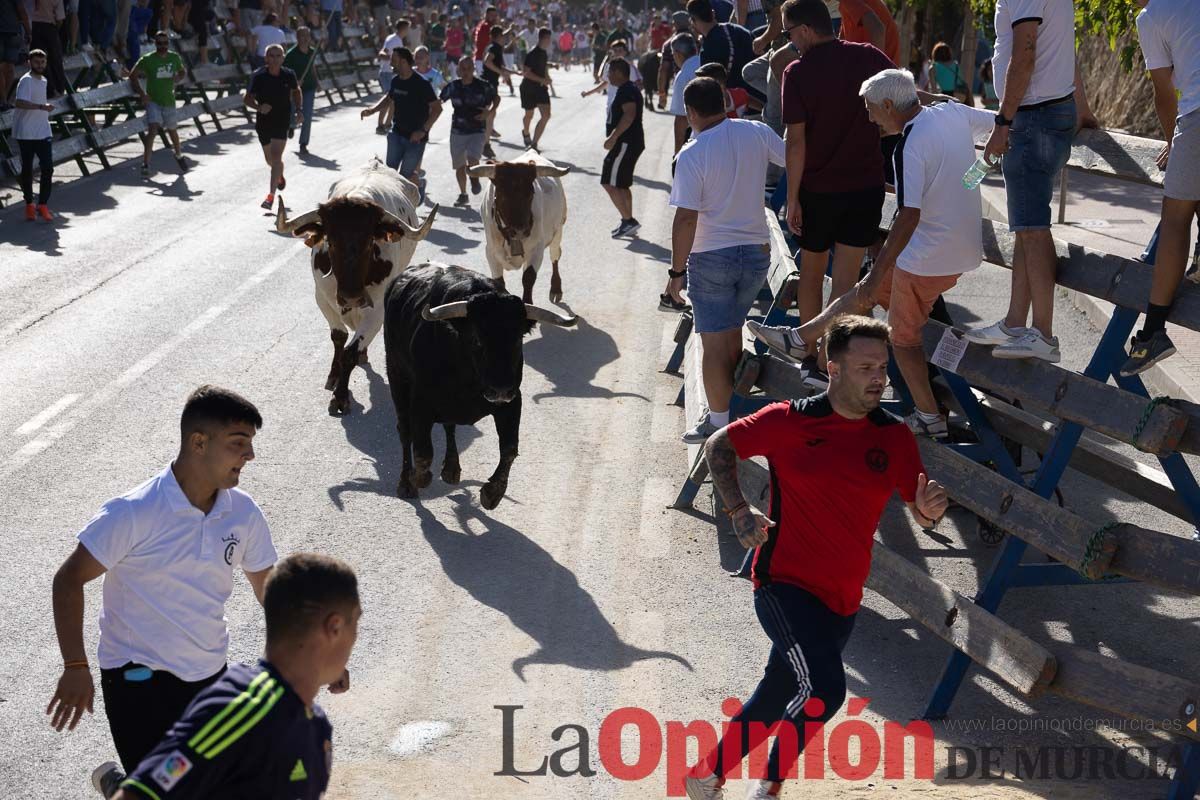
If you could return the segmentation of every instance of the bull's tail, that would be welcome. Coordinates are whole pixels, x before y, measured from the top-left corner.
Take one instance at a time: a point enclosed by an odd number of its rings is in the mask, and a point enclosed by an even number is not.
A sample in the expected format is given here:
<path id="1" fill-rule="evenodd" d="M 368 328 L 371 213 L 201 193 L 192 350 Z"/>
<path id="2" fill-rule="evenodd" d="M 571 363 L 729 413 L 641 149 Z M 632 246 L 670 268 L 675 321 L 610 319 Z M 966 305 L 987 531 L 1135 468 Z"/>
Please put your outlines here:
<path id="1" fill-rule="evenodd" d="M 288 226 L 286 209 L 281 191 L 278 195 L 278 207 L 276 215 L 275 226 L 276 231 L 280 233 L 290 233 Z"/>

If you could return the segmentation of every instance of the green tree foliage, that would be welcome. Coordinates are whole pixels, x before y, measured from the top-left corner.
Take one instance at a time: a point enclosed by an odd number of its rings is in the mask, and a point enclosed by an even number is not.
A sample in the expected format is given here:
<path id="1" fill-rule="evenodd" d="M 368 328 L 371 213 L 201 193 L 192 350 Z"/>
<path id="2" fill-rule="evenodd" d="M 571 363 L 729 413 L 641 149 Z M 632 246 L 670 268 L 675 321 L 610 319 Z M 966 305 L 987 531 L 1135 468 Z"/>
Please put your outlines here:
<path id="1" fill-rule="evenodd" d="M 1076 36 L 1097 35 L 1106 37 L 1111 48 L 1116 51 L 1120 37 L 1135 30 L 1135 19 L 1139 9 L 1132 0 L 1075 0 Z M 968 0 L 978 17 L 995 15 L 995 0 Z M 1130 43 L 1122 47 L 1120 53 L 1120 62 L 1126 70 L 1132 69 L 1134 56 L 1138 45 Z"/>

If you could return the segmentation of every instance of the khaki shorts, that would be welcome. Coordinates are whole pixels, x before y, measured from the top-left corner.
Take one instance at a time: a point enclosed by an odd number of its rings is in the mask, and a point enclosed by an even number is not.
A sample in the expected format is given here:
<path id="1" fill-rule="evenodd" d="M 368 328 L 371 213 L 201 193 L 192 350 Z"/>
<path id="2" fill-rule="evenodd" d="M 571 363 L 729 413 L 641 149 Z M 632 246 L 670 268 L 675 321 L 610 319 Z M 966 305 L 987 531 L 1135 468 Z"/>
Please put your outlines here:
<path id="1" fill-rule="evenodd" d="M 888 323 L 892 330 L 892 344 L 899 347 L 918 347 L 922 345 L 922 330 L 938 297 L 956 285 L 960 275 L 934 276 L 920 276 L 897 268 L 893 269 L 891 282 L 885 280 L 876 303 L 888 310 Z"/>

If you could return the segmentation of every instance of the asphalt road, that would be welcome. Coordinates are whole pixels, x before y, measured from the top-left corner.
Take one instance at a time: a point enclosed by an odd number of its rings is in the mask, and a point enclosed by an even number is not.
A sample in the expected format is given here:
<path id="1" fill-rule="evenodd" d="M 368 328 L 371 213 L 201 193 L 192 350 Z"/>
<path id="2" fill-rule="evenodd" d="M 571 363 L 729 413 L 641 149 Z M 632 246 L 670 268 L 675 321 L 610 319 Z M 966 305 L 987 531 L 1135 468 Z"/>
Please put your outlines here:
<path id="1" fill-rule="evenodd" d="M 583 318 L 577 329 L 540 329 L 527 340 L 521 449 L 505 500 L 490 514 L 477 505 L 478 490 L 498 458 L 494 428 L 460 429 L 464 483 L 451 487 L 436 478 L 417 503 L 395 498 L 400 456 L 378 339 L 368 369 L 353 376 L 354 412 L 340 420 L 327 415 L 328 333 L 312 298 L 307 252 L 299 241 L 278 236 L 259 207 L 267 170 L 250 129 L 226 132 L 187 145 L 197 165 L 183 178 L 160 153 L 155 176 L 142 180 L 134 165 L 70 184 L 54 195 L 61 225 L 28 225 L 11 210 L 0 216 L 0 523 L 9 545 L 0 565 L 0 614 L 8 642 L 0 651 L 0 783 L 7 794 L 43 798 L 86 798 L 91 767 L 113 756 L 101 705 L 73 734 L 54 734 L 43 715 L 60 664 L 49 609 L 50 579 L 77 532 L 105 499 L 131 488 L 168 463 L 177 447 L 177 416 L 186 393 L 205 381 L 231 386 L 255 401 L 267 418 L 242 484 L 264 507 L 280 553 L 308 549 L 344 557 L 360 572 L 365 610 L 348 695 L 321 698 L 336 728 L 333 798 L 484 797 L 651 797 L 664 795 L 666 756 L 643 781 L 618 781 L 600 763 L 600 722 L 615 709 L 634 705 L 665 721 L 720 720 L 720 702 L 753 689 L 769 647 L 753 616 L 748 585 L 724 576 L 738 559 L 736 542 L 717 537 L 703 501 L 694 515 L 666 510 L 686 469 L 682 413 L 672 404 L 679 378 L 661 374 L 675 317 L 655 311 L 669 248 L 670 119 L 647 114 L 648 149 L 639 164 L 634 203 L 643 231 L 635 242 L 610 240 L 617 216 L 598 184 L 604 111 L 602 98 L 579 99 L 584 76 L 562 72 L 544 155 L 573 169 L 564 180 L 569 208 L 562 265 L 566 303 Z M 1005 618 L 1041 640 L 1068 641 L 1171 673 L 1195 676 L 1200 603 L 1138 585 L 1016 591 L 1001 610 Z M 920 714 L 948 647 L 870 592 L 846 654 L 851 694 L 871 698 L 864 719 L 906 721 Z M 1012 733 L 937 727 L 939 765 L 946 746 L 1102 745 L 1161 740 L 1104 724 L 1105 716 L 1051 697 L 1028 704 L 974 670 L 954 706 L 956 720 L 1102 720 L 1097 731 Z M 808 781 L 784 795 L 822 797 L 896 787 L 891 796 L 1161 797 L 1161 781 L 1001 782 L 892 780 L 879 773 L 865 781 Z M 340 173 L 384 152 L 384 142 L 351 104 L 320 115 L 308 159 L 287 154 L 288 208 L 300 213 L 319 201 Z M 971 593 L 994 553 L 976 537 L 971 517 L 957 515 L 936 540 L 916 531 L 895 506 L 881 524 L 880 538 L 961 591 Z M 442 121 L 425 156 L 430 195 L 443 209 L 417 256 L 486 270 L 478 213 L 451 207 L 455 193 Z M 504 776 L 503 714 L 495 706 L 515 706 L 511 765 L 525 772 L 580 737 L 570 723 L 588 732 L 587 762 L 596 777 Z M 990 321 L 1002 313 L 1008 273 L 986 267 L 965 278 L 951 298 L 960 322 Z M 1067 503 L 1103 521 L 1136 512 L 1140 523 L 1185 536 L 1184 525 L 1076 479 L 1067 486 Z M 228 608 L 232 660 L 255 659 L 262 646 L 261 613 L 240 578 Z M 1080 366 L 1097 335 L 1079 313 L 1060 301 L 1060 334 L 1070 365 Z M 498 120 L 501 156 L 519 153 L 519 107 L 506 96 Z M 87 642 L 94 653 L 99 585 L 88 591 Z M 562 759 L 568 771 L 579 761 L 575 750 Z"/>

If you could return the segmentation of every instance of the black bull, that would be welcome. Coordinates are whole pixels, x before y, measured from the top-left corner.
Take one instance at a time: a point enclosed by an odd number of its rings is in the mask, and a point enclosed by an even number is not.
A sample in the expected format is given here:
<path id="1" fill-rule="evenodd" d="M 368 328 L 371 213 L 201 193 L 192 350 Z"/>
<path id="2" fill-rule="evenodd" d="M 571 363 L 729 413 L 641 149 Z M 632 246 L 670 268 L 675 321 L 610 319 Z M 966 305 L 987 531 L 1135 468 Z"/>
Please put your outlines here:
<path id="1" fill-rule="evenodd" d="M 454 426 L 473 425 L 487 415 L 495 418 L 501 461 L 479 494 L 485 509 L 494 509 L 506 491 L 510 468 L 518 453 L 523 361 L 522 339 L 539 322 L 571 327 L 577 320 L 526 304 L 501 289 L 493 280 L 471 270 L 454 266 L 426 264 L 406 270 L 388 286 L 385 297 L 384 337 L 388 380 L 394 403 L 403 456 L 402 470 L 396 494 L 409 499 L 432 482 L 432 426 L 439 422 L 445 430 L 446 450 L 441 476 L 446 483 L 457 483 L 461 476 Z"/>

